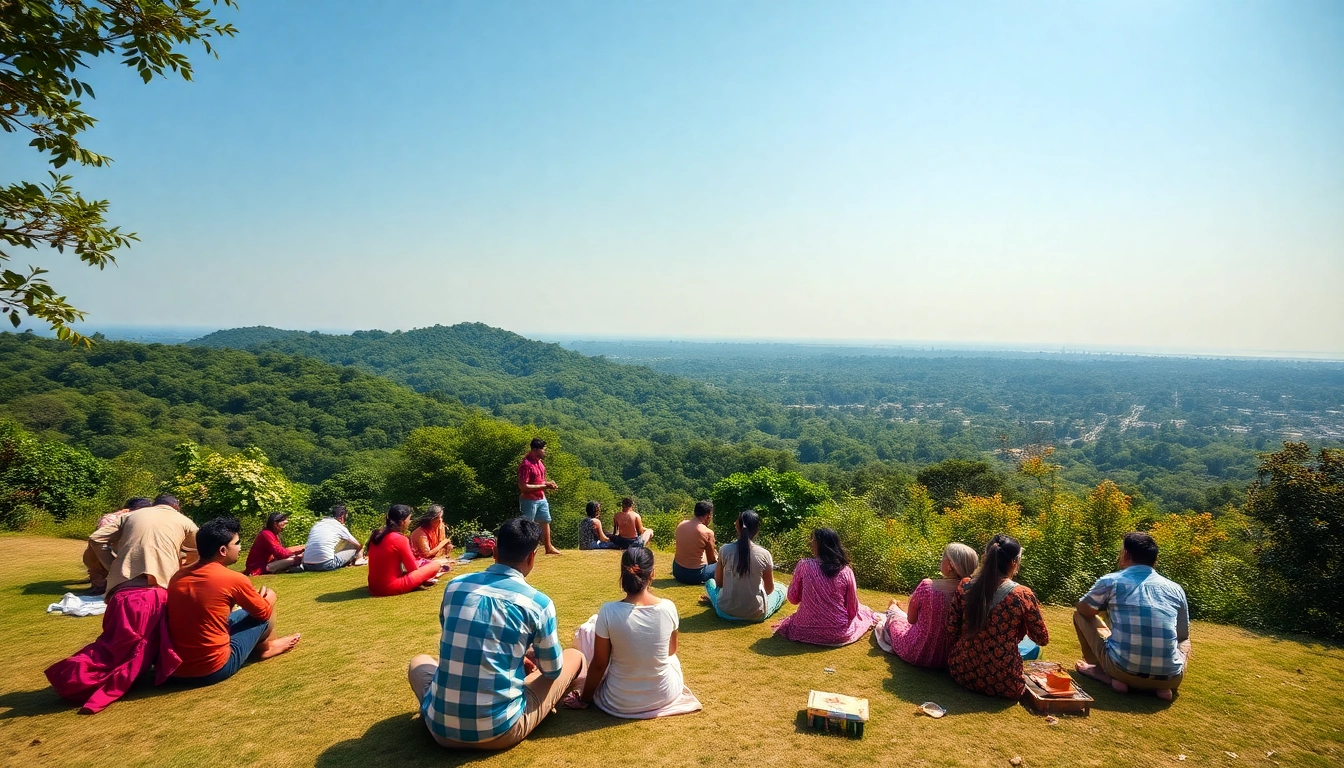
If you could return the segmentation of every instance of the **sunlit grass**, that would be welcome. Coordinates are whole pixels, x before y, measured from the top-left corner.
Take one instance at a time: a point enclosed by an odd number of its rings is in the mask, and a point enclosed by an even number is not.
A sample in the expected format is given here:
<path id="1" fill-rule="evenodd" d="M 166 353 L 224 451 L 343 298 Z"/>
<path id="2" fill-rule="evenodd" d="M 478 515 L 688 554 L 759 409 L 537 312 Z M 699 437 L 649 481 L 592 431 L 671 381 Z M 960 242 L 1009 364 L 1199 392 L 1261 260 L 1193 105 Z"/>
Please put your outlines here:
<path id="1" fill-rule="evenodd" d="M 44 616 L 43 608 L 66 591 L 81 589 L 80 541 L 0 536 L 0 765 L 212 765 L 438 766 L 480 762 L 485 765 L 760 765 L 1007 765 L 1014 755 L 1029 765 L 1174 765 L 1183 753 L 1187 764 L 1332 766 L 1344 763 L 1344 649 L 1315 642 L 1275 638 L 1232 627 L 1195 623 L 1195 660 L 1177 701 L 1168 707 L 1149 695 L 1116 696 L 1090 680 L 1082 683 L 1098 700 L 1090 718 L 1065 718 L 1053 727 L 1020 705 L 964 692 L 939 672 L 915 669 L 881 653 L 868 638 L 843 649 L 820 649 L 771 639 L 768 625 L 729 625 L 696 603 L 700 590 L 658 579 L 659 594 L 676 601 L 683 617 L 680 650 L 687 682 L 706 707 L 702 713 L 650 722 L 626 722 L 593 710 L 557 712 L 528 740 L 503 755 L 457 754 L 436 747 L 419 721 L 404 675 L 411 654 L 437 651 L 439 589 L 393 598 L 367 598 L 364 570 L 264 578 L 279 593 L 278 628 L 305 635 L 297 651 L 261 664 L 250 664 L 226 683 L 200 690 L 139 689 L 95 717 L 80 716 L 48 689 L 41 670 L 97 636 L 99 620 Z M 617 598 L 615 552 L 572 552 L 542 559 L 530 580 L 555 600 L 565 638 L 606 599 Z M 811 687 L 870 697 L 872 718 L 862 741 L 811 734 L 799 716 Z M 1066 608 L 1046 609 L 1053 639 L 1045 657 L 1070 663 L 1080 655 Z M 944 705 L 950 714 L 939 721 L 913 715 L 915 705 L 928 699 Z M 867 605 L 884 609 L 887 596 L 865 591 Z"/>

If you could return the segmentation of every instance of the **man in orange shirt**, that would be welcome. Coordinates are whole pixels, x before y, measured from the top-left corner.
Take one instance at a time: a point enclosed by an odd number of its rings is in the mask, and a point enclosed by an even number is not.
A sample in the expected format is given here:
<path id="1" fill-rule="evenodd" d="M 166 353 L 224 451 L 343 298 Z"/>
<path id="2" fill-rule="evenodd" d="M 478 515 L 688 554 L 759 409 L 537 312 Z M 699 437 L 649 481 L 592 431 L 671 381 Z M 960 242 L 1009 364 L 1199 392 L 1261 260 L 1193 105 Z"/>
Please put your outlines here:
<path id="1" fill-rule="evenodd" d="M 182 662 L 172 677 L 176 682 L 197 686 L 209 685 L 225 680 L 238 671 L 249 656 L 264 660 L 292 649 L 300 639 L 299 633 L 274 639 L 272 620 L 276 596 L 267 586 L 256 591 L 246 576 L 227 567 L 239 560 L 239 522 L 233 518 L 217 518 L 201 526 L 195 535 L 199 559 L 196 565 L 178 571 L 169 582 L 167 607 L 169 635 Z"/>

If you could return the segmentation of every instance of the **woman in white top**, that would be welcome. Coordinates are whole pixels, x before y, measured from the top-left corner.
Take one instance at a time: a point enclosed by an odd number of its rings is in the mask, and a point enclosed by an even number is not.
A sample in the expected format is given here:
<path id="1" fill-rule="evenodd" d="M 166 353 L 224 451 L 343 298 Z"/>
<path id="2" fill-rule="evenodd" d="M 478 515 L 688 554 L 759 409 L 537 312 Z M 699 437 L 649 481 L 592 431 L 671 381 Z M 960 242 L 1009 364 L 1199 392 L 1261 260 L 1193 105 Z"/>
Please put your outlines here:
<path id="1" fill-rule="evenodd" d="M 623 600 L 604 603 L 596 616 L 593 656 L 579 700 L 580 707 L 592 702 L 605 712 L 618 717 L 648 717 L 666 710 L 686 693 L 680 662 L 676 655 L 679 621 L 677 609 L 672 601 L 656 597 L 648 590 L 653 577 L 654 556 L 651 550 L 637 547 L 625 550 L 621 559 L 621 585 L 626 594 Z"/>

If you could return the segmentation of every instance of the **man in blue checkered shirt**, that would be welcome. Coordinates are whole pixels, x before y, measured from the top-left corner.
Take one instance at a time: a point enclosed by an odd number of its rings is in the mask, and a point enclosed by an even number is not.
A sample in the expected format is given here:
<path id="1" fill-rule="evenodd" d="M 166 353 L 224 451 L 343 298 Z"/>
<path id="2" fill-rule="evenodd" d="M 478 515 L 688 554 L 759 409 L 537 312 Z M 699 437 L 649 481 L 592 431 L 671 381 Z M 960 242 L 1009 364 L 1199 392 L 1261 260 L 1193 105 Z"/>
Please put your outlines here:
<path id="1" fill-rule="evenodd" d="M 423 721 L 441 746 L 492 750 L 510 748 L 522 740 L 551 712 L 584 669 L 585 657 L 575 649 L 563 650 L 557 632 L 555 607 L 549 598 L 524 581 L 533 568 L 541 533 L 537 523 L 520 517 L 505 522 L 496 533 L 495 563 L 483 571 L 456 578 L 446 586 L 440 613 L 442 629 L 439 658 L 421 654 L 412 659 L 408 673 L 410 684 L 418 699 Z"/>
<path id="2" fill-rule="evenodd" d="M 1131 688 L 1153 690 L 1159 698 L 1169 701 L 1181 683 L 1190 654 L 1188 603 L 1183 588 L 1154 571 L 1158 555 L 1158 545 L 1148 533 L 1132 532 L 1124 536 L 1119 571 L 1102 577 L 1077 604 L 1074 621 L 1085 661 L 1077 662 L 1076 671 L 1110 685 L 1118 693 L 1125 693 Z M 1107 612 L 1109 627 L 1097 614 Z"/>

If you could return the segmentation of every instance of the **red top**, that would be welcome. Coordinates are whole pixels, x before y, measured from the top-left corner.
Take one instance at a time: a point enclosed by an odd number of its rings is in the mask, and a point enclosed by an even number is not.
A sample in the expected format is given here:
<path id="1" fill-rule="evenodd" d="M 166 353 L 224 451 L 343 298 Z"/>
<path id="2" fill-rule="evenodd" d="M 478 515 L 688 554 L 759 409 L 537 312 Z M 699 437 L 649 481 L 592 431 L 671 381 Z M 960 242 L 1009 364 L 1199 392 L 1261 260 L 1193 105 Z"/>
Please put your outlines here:
<path id="1" fill-rule="evenodd" d="M 370 545 L 368 555 L 368 588 L 372 596 L 390 596 L 410 592 L 439 573 L 439 564 L 432 562 L 418 568 L 407 537 L 397 532 L 389 532 L 380 542 Z"/>
<path id="2" fill-rule="evenodd" d="M 258 534 L 247 556 L 245 567 L 245 573 L 250 576 L 266 575 L 266 565 L 274 561 L 291 556 L 293 552 L 282 545 L 278 537 L 268 529 L 262 529 Z"/>
<path id="3" fill-rule="evenodd" d="M 519 467 L 518 474 L 520 482 L 530 485 L 540 485 L 545 483 L 546 477 L 544 464 L 539 460 L 529 458 L 523 459 Z M 545 498 L 544 489 L 531 489 L 520 491 L 521 498 L 531 500 L 540 500 Z"/>
<path id="4" fill-rule="evenodd" d="M 200 566 L 181 569 L 171 579 L 168 586 L 167 610 L 169 635 L 182 663 L 174 674 L 180 677 L 196 677 L 208 675 L 222 668 L 228 661 L 230 653 L 229 616 L 235 604 L 258 619 L 269 620 L 272 606 L 255 590 L 247 577 L 216 562 L 210 562 Z"/>

